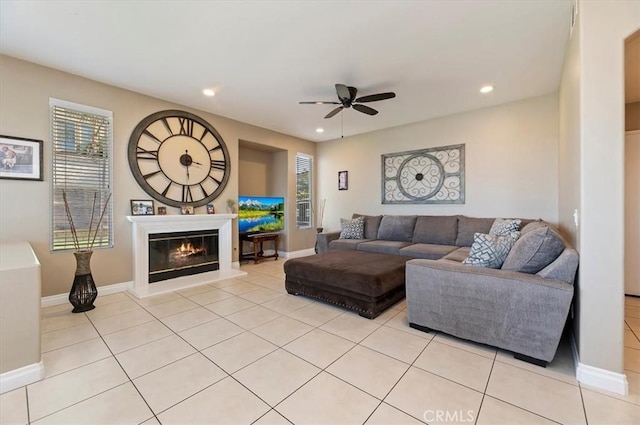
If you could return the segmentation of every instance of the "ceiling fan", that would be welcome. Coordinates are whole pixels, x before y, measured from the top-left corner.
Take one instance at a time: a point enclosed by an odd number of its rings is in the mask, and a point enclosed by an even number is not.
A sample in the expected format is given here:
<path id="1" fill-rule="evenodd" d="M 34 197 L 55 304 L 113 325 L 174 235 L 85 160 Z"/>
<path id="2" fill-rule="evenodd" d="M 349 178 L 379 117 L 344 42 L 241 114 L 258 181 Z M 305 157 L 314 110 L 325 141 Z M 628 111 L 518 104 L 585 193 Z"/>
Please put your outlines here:
<path id="1" fill-rule="evenodd" d="M 358 111 L 372 116 L 377 114 L 378 111 L 361 103 L 365 103 L 384 100 L 394 98 L 396 95 L 392 92 L 388 92 L 369 95 L 356 98 L 358 90 L 354 87 L 344 85 L 337 83 L 335 86 L 339 102 L 331 101 L 303 101 L 298 103 L 303 104 L 330 104 L 341 105 L 327 114 L 324 118 L 327 119 L 332 117 L 344 109 L 352 107 Z"/>

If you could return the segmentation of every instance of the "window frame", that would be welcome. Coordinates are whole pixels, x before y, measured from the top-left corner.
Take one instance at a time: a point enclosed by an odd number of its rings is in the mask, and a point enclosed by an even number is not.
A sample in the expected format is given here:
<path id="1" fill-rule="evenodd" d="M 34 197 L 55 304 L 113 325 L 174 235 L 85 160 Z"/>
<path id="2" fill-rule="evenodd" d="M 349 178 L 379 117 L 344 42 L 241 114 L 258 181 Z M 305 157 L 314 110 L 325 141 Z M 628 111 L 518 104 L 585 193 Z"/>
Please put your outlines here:
<path id="1" fill-rule="evenodd" d="M 296 193 L 295 197 L 296 205 L 296 229 L 304 230 L 313 228 L 314 218 L 313 200 L 314 192 L 313 188 L 314 178 L 314 158 L 312 155 L 301 153 L 296 153 L 294 168 L 295 166 L 296 186 Z M 302 205 L 298 195 L 299 179 L 299 158 L 302 159 L 307 160 L 309 164 L 309 180 L 307 184 L 308 186 L 308 199 L 306 199 L 308 206 L 308 222 L 301 222 L 299 208 Z"/>
<path id="2" fill-rule="evenodd" d="M 92 191 L 102 194 L 97 198 L 100 202 L 96 207 L 97 215 L 94 219 L 93 226 L 98 220 L 107 195 L 113 191 L 113 112 L 103 109 L 54 98 L 49 98 L 50 128 L 51 145 L 50 152 L 51 156 L 50 179 L 50 209 L 49 248 L 51 253 L 60 253 L 74 251 L 75 247 L 71 243 L 66 247 L 62 247 L 56 244 L 55 234 L 57 225 L 63 224 L 67 231 L 69 226 L 66 217 L 62 220 L 60 214 L 56 214 L 56 191 L 62 185 L 56 185 L 56 178 L 60 176 L 56 171 L 61 165 L 57 165 L 57 161 L 64 161 L 63 156 L 56 151 L 56 147 L 69 147 L 68 140 L 64 140 L 55 134 L 56 123 L 64 122 L 63 126 L 69 126 L 69 121 L 57 117 L 56 108 L 65 109 L 72 113 L 88 114 L 93 115 L 105 120 L 107 124 L 104 137 L 101 138 L 100 149 L 102 161 L 107 163 L 95 169 L 106 171 L 106 178 L 101 177 L 96 173 L 98 181 L 102 180 L 101 184 L 97 185 L 92 189 L 87 190 L 87 195 Z M 114 228 L 113 199 L 109 199 L 101 227 L 107 226 L 107 242 L 100 245 L 96 242 L 92 249 L 103 249 L 114 248 Z M 84 126 L 85 133 L 87 124 L 81 123 L 75 123 L 74 136 L 77 150 L 78 143 L 82 144 L 85 137 L 82 132 L 78 133 L 79 127 Z M 70 209 L 76 225 L 76 214 L 72 205 Z M 81 244 L 81 249 L 86 249 L 86 247 Z"/>

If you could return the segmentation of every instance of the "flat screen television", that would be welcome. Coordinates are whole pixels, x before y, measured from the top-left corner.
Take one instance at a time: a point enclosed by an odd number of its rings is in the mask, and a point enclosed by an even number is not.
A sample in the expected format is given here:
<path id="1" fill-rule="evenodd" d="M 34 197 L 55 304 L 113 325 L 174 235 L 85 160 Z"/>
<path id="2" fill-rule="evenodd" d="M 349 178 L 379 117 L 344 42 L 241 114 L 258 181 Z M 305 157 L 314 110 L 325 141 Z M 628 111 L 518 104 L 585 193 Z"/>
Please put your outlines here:
<path id="1" fill-rule="evenodd" d="M 251 234 L 277 232 L 284 229 L 284 197 L 278 197 L 239 196 L 238 203 L 238 221 L 240 234 Z"/>

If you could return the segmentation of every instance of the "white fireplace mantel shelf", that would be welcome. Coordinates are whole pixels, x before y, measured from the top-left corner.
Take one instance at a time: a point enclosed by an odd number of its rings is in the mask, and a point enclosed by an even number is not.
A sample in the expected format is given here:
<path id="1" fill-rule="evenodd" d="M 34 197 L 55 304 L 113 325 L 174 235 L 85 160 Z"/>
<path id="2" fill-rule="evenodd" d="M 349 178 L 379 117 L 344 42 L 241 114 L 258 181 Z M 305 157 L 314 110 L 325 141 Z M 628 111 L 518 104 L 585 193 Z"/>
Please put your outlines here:
<path id="1" fill-rule="evenodd" d="M 131 291 L 137 298 L 143 298 L 164 293 L 225 279 L 245 275 L 246 273 L 232 267 L 232 221 L 238 214 L 196 214 L 194 215 L 164 215 L 142 216 L 126 216 L 127 220 L 132 222 L 132 244 L 134 285 Z M 149 252 L 149 234 L 188 231 L 206 230 L 218 229 L 219 263 L 219 270 L 207 272 L 189 276 L 185 276 L 149 284 Z"/>

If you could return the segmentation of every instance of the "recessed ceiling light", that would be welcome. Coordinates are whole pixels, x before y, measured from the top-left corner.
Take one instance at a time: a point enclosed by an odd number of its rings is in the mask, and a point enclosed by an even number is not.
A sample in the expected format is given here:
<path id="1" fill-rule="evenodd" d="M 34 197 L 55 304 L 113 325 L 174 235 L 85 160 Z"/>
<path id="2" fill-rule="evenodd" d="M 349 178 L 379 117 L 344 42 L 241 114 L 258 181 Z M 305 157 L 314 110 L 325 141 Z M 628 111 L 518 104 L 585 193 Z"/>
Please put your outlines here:
<path id="1" fill-rule="evenodd" d="M 493 91 L 494 87 L 490 85 L 486 85 L 486 86 L 481 87 L 480 92 L 484 94 L 489 93 Z"/>
<path id="2" fill-rule="evenodd" d="M 316 131 L 318 133 L 323 133 L 324 131 L 324 129 L 322 128 L 317 128 Z"/>
<path id="3" fill-rule="evenodd" d="M 211 89 L 204 89 L 202 93 L 206 96 L 207 96 L 211 97 L 215 95 L 215 92 Z"/>

